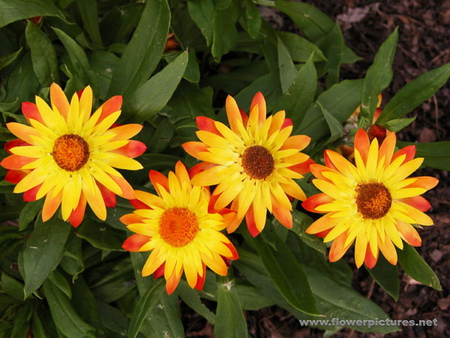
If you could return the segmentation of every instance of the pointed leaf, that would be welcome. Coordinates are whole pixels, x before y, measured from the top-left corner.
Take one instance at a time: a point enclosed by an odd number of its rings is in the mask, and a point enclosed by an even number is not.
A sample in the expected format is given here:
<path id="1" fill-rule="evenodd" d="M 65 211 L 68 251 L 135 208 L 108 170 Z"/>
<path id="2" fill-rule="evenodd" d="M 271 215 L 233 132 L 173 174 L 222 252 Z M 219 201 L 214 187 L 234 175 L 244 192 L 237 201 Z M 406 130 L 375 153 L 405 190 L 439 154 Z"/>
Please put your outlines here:
<path id="1" fill-rule="evenodd" d="M 442 286 L 441 286 L 438 278 L 431 268 L 417 252 L 416 249 L 409 245 L 405 244 L 403 250 L 397 250 L 398 255 L 399 259 L 399 263 L 407 274 L 414 279 L 439 291 L 442 290 Z"/>
<path id="2" fill-rule="evenodd" d="M 166 0 L 151 0 L 147 1 L 138 25 L 121 58 L 120 62 L 114 70 L 110 88 L 107 96 L 118 95 L 124 95 L 124 104 L 126 104 L 137 88 L 143 84 L 151 75 L 160 61 L 168 34 L 170 19 L 170 10 Z"/>
<path id="3" fill-rule="evenodd" d="M 47 278 L 50 273 L 57 267 L 63 256 L 65 244 L 72 227 L 67 223 L 56 217 L 55 217 L 44 223 L 39 216 L 35 224 L 35 229 L 29 238 L 23 252 L 23 265 L 22 270 L 25 283 L 24 293 L 26 298 L 32 293 L 38 289 Z"/>
<path id="4" fill-rule="evenodd" d="M 278 60 L 279 73 L 282 90 L 283 93 L 286 93 L 291 85 L 293 83 L 297 73 L 297 69 L 295 66 L 288 50 L 281 39 L 278 36 L 277 40 Z"/>
<path id="5" fill-rule="evenodd" d="M 261 236 L 251 239 L 268 272 L 274 283 L 280 292 L 285 298 L 287 302 L 297 309 L 308 314 L 317 314 L 318 312 L 314 298 L 307 278 L 301 267 L 298 263 L 289 247 L 274 233 L 272 233 L 276 248 L 275 249 L 266 243 Z"/>
<path id="6" fill-rule="evenodd" d="M 135 338 L 138 334 L 143 324 L 148 318 L 149 314 L 155 306 L 156 308 L 160 302 L 162 294 L 164 292 L 164 283 L 162 278 L 157 280 L 153 284 L 142 297 L 139 301 L 135 309 L 131 318 L 128 334 L 128 338 Z"/>
<path id="7" fill-rule="evenodd" d="M 64 19 L 64 15 L 62 13 L 55 5 L 53 1 L 49 0 L 0 0 L 0 28 L 12 22 L 24 19 L 28 19 L 32 17 L 41 16 L 53 16 L 61 18 L 59 19 Z"/>
<path id="8" fill-rule="evenodd" d="M 399 295 L 399 288 L 398 267 L 391 264 L 385 259 L 383 255 L 380 255 L 376 264 L 372 269 L 367 269 L 370 274 L 381 287 L 397 302 Z"/>
<path id="9" fill-rule="evenodd" d="M 137 89 L 133 95 L 129 103 L 129 111 L 139 123 L 149 119 L 162 110 L 172 96 L 179 83 L 180 82 L 186 68 L 188 60 L 188 52 L 182 52 L 178 57 L 161 71 Z"/>
<path id="10" fill-rule="evenodd" d="M 390 120 L 402 117 L 417 107 L 423 102 L 434 95 L 435 92 L 446 83 L 450 76 L 450 63 L 432 70 L 407 83 L 402 89 L 398 91 L 394 97 L 387 103 L 376 123 L 383 125 Z"/>
<path id="11" fill-rule="evenodd" d="M 227 276 L 217 276 L 218 290 L 217 301 L 216 322 L 214 328 L 214 334 L 216 338 L 243 337 L 247 337 L 247 325 L 239 299 L 234 279 Z"/>
<path id="12" fill-rule="evenodd" d="M 393 75 L 392 66 L 393 60 L 395 55 L 398 37 L 397 27 L 381 46 L 374 59 L 373 63 L 367 71 L 362 88 L 361 101 L 361 109 L 360 118 L 365 122 L 361 127 L 365 128 L 372 124 L 373 115 L 378 103 L 378 95 L 390 84 Z"/>
<path id="13" fill-rule="evenodd" d="M 66 337 L 71 338 L 85 337 L 86 338 L 95 338 L 95 329 L 90 325 L 83 321 L 75 310 L 69 299 L 59 288 L 49 281 L 45 281 L 43 285 L 45 296 L 49 306 L 52 317 L 56 326 Z"/>

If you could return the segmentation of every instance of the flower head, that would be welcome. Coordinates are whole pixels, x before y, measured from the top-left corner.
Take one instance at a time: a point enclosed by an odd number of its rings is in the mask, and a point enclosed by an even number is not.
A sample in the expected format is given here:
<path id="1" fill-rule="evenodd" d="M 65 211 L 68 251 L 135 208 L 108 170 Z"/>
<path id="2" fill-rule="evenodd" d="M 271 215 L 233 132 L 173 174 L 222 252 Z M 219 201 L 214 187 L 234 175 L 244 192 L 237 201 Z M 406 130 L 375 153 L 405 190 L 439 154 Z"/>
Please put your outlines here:
<path id="1" fill-rule="evenodd" d="M 14 122 L 6 124 L 8 128 L 18 139 L 9 142 L 4 146 L 12 155 L 2 160 L 0 164 L 8 170 L 5 180 L 16 184 L 14 193 L 24 193 L 24 201 L 34 201 L 45 197 L 42 215 L 44 221 L 50 219 L 61 205 L 62 217 L 76 227 L 82 222 L 87 203 L 99 219 L 106 220 L 106 207 L 113 207 L 116 203 L 116 195 L 129 199 L 134 198 L 134 192 L 131 186 L 115 168 L 133 170 L 143 168 L 134 158 L 142 154 L 147 147 L 141 142 L 128 139 L 141 131 L 142 126 L 135 124 L 112 126 L 121 114 L 122 96 L 116 96 L 108 100 L 91 115 L 93 100 L 92 88 L 88 87 L 83 90 L 80 96 L 74 94 L 70 104 L 61 88 L 56 84 L 52 84 L 50 88 L 51 107 L 41 97 L 36 97 L 36 104 L 28 102 L 22 103 L 22 111 L 29 125 Z"/>
<path id="2" fill-rule="evenodd" d="M 311 161 L 307 155 L 300 152 L 310 143 L 310 137 L 302 135 L 290 136 L 293 128 L 291 120 L 286 118 L 284 110 L 266 118 L 266 104 L 262 94 L 257 92 L 251 104 L 249 117 L 240 110 L 233 98 L 229 95 L 226 101 L 226 109 L 230 127 L 206 117 L 197 117 L 198 129 L 197 136 L 203 142 L 188 142 L 182 145 L 190 155 L 204 162 L 194 167 L 193 184 L 205 186 L 217 185 L 213 193 L 216 199 L 215 208 L 219 210 L 231 203 L 231 209 L 237 211 L 237 220 L 226 229 L 230 232 L 235 230 L 245 216 L 250 235 L 257 236 L 265 226 L 267 210 L 273 214 L 285 227 L 292 228 L 291 202 L 288 196 L 303 200 L 307 197 L 294 180 L 302 178 L 302 174 L 308 172 Z"/>
<path id="3" fill-rule="evenodd" d="M 356 267 L 360 267 L 363 262 L 370 268 L 375 267 L 380 251 L 391 264 L 397 264 L 397 255 L 394 245 L 402 250 L 404 241 L 413 246 L 421 246 L 421 239 L 413 224 L 432 225 L 434 221 L 424 213 L 431 208 L 429 202 L 420 195 L 438 184 L 438 179 L 428 176 L 407 178 L 423 163 L 423 158 L 415 158 L 415 146 L 408 146 L 394 153 L 396 142 L 396 133 L 389 133 L 380 147 L 376 137 L 371 142 L 366 132 L 360 128 L 355 137 L 355 166 L 335 151 L 325 150 L 325 165 L 313 164 L 311 170 L 315 177 L 313 184 L 323 192 L 310 197 L 303 202 L 303 207 L 309 211 L 326 214 L 308 228 L 305 232 L 323 237 L 325 242 L 333 241 L 329 255 L 330 261 L 334 262 L 340 259 L 354 242 Z"/>
<path id="4" fill-rule="evenodd" d="M 177 162 L 174 172 L 169 172 L 168 178 L 156 171 L 150 171 L 149 177 L 158 195 L 154 195 L 143 191 L 136 191 L 137 201 L 132 201 L 136 208 L 133 214 L 128 214 L 121 217 L 121 221 L 126 224 L 128 229 L 135 233 L 124 242 L 123 248 L 133 252 L 152 251 L 143 268 L 142 275 L 147 276 L 154 273 L 156 278 L 164 275 L 167 282 L 166 287 L 167 293 L 171 294 L 176 288 L 184 271 L 188 284 L 193 288 L 202 289 L 206 275 L 206 265 L 218 275 L 227 275 L 227 263 L 238 258 L 237 252 L 230 240 L 221 232 L 229 221 L 233 219 L 235 213 L 224 211 L 220 213 L 210 209 L 210 193 L 207 188 L 192 185 L 188 172 L 182 162 Z"/>

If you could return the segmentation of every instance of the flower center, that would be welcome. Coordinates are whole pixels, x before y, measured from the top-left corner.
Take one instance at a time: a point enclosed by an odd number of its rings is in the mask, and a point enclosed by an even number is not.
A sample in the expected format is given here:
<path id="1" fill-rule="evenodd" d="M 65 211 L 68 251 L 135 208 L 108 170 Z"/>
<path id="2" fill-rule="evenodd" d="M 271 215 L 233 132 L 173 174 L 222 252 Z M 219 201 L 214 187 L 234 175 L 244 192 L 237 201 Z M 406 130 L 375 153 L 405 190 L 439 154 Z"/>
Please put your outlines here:
<path id="1" fill-rule="evenodd" d="M 180 207 L 175 207 L 164 211 L 161 217 L 159 225 L 159 233 L 164 241 L 174 247 L 183 247 L 193 241 L 199 231 L 199 227 L 196 215 L 186 208 Z"/>
<path id="2" fill-rule="evenodd" d="M 266 178 L 271 175 L 274 170 L 274 159 L 270 152 L 265 148 L 258 145 L 254 145 L 246 148 L 242 156 L 242 166 L 244 170 L 249 176 L 253 178 L 262 180 Z"/>
<path id="3" fill-rule="evenodd" d="M 357 192 L 356 203 L 359 211 L 365 219 L 377 219 L 382 217 L 386 215 L 391 208 L 392 198 L 390 193 L 384 185 L 380 183 L 366 183 L 358 185 L 356 190 Z"/>
<path id="4" fill-rule="evenodd" d="M 52 153 L 53 158 L 59 167 L 67 171 L 77 171 L 83 167 L 87 162 L 89 158 L 89 147 L 85 140 L 81 137 L 77 135 L 73 134 L 67 134 L 60 137 L 55 141 Z"/>

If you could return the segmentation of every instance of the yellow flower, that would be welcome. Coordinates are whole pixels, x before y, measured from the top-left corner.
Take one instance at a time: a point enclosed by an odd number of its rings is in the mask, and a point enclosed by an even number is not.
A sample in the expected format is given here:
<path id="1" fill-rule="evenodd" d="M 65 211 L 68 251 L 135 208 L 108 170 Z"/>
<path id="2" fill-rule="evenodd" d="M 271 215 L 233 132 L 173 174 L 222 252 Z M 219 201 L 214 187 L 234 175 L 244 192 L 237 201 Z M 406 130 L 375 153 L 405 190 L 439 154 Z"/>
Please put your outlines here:
<path id="1" fill-rule="evenodd" d="M 249 117 L 239 109 L 235 100 L 229 95 L 226 101 L 226 110 L 231 129 L 224 124 L 206 117 L 197 117 L 197 124 L 200 130 L 196 133 L 201 142 L 186 142 L 182 147 L 192 156 L 203 161 L 192 169 L 194 185 L 208 186 L 217 185 L 212 195 L 216 198 L 214 208 L 219 210 L 231 203 L 231 209 L 237 211 L 237 220 L 226 229 L 229 233 L 234 231 L 245 217 L 250 234 L 255 237 L 264 229 L 267 211 L 271 212 L 285 227 L 292 228 L 291 202 L 288 196 L 301 200 L 307 198 L 294 179 L 303 178 L 302 174 L 309 172 L 309 166 L 312 162 L 306 154 L 299 152 L 309 144 L 310 137 L 302 135 L 290 136 L 293 128 L 291 120 L 286 118 L 284 110 L 266 118 L 266 103 L 262 94 L 258 92 L 252 100 Z"/>
<path id="2" fill-rule="evenodd" d="M 8 170 L 5 180 L 16 184 L 14 193 L 24 193 L 24 200 L 32 201 L 45 198 L 42 214 L 43 221 L 50 219 L 61 204 L 62 217 L 76 227 L 82 222 L 87 203 L 101 220 L 106 220 L 106 206 L 113 207 L 116 203 L 116 194 L 124 198 L 134 199 L 134 192 L 131 186 L 115 168 L 133 170 L 142 169 L 141 165 L 133 158 L 142 154 L 147 147 L 141 142 L 128 139 L 141 131 L 142 126 L 135 124 L 112 126 L 121 114 L 122 96 L 116 96 L 108 100 L 92 115 L 93 93 L 90 87 L 85 88 L 80 95 L 74 94 L 70 104 L 61 88 L 56 84 L 52 84 L 50 88 L 51 107 L 41 97 L 36 97 L 36 104 L 28 102 L 22 103 L 22 111 L 29 125 L 13 122 L 7 124 L 8 129 L 19 139 L 8 142 L 5 147 L 12 155 L 2 160 L 0 164 Z"/>
<path id="3" fill-rule="evenodd" d="M 230 240 L 220 231 L 225 228 L 227 223 L 235 217 L 235 213 L 223 209 L 221 214 L 210 210 L 210 192 L 206 187 L 193 186 L 185 166 L 179 161 L 175 168 L 175 173 L 170 171 L 167 177 L 155 171 L 150 171 L 149 176 L 158 196 L 142 191 L 136 191 L 137 201 L 131 201 L 136 208 L 133 214 L 123 215 L 120 220 L 127 225 L 127 228 L 135 233 L 124 242 L 123 249 L 135 252 L 152 251 L 143 268 L 142 275 L 147 276 L 154 273 L 155 279 L 164 275 L 167 282 L 165 287 L 169 295 L 176 289 L 184 269 L 187 281 L 191 288 L 202 289 L 206 275 L 206 266 L 218 274 L 223 276 L 227 275 L 227 263 L 238 258 L 237 252 Z"/>
<path id="4" fill-rule="evenodd" d="M 397 255 L 394 245 L 403 250 L 403 241 L 413 246 L 421 246 L 421 239 L 413 224 L 429 226 L 433 224 L 432 218 L 423 213 L 431 208 L 429 202 L 420 195 L 437 185 L 438 180 L 432 177 L 417 177 L 407 178 L 423 163 L 423 158 L 415 158 L 415 146 L 408 146 L 394 153 L 396 142 L 396 133 L 389 133 L 380 147 L 376 137 L 371 142 L 366 132 L 360 128 L 355 137 L 355 166 L 335 151 L 325 150 L 325 166 L 316 164 L 311 166 L 311 171 L 316 178 L 313 183 L 322 193 L 310 197 L 301 204 L 305 209 L 312 212 L 325 213 L 325 215 L 313 223 L 305 232 L 323 237 L 325 242 L 333 241 L 329 255 L 330 261 L 334 262 L 340 259 L 353 243 L 355 243 L 355 261 L 358 268 L 364 263 L 370 268 L 375 267 L 380 251 L 392 265 L 397 264 Z"/>

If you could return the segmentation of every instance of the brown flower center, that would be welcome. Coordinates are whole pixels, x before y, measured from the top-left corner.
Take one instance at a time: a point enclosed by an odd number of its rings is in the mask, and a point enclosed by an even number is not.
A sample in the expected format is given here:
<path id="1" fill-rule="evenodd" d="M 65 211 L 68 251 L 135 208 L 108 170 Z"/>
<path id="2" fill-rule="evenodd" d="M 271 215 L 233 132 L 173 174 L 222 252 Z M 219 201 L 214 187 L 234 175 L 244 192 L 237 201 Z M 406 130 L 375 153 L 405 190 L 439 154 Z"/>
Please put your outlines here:
<path id="1" fill-rule="evenodd" d="M 382 217 L 386 215 L 391 208 L 392 198 L 390 193 L 384 185 L 380 183 L 365 183 L 363 184 L 359 184 L 356 190 L 357 192 L 356 203 L 359 211 L 365 219 L 377 219 Z"/>
<path id="2" fill-rule="evenodd" d="M 73 134 L 67 134 L 60 137 L 55 141 L 52 153 L 54 159 L 58 166 L 67 171 L 77 171 L 83 167 L 87 162 L 89 158 L 89 147 L 85 140 L 81 137 L 77 135 Z"/>
<path id="3" fill-rule="evenodd" d="M 164 211 L 161 217 L 159 225 L 159 233 L 165 242 L 174 247 L 183 247 L 193 241 L 199 231 L 199 227 L 196 215 L 186 208 L 182 207 L 175 207 Z"/>
<path id="4" fill-rule="evenodd" d="M 266 178 L 271 175 L 274 170 L 274 159 L 270 152 L 265 148 L 258 145 L 254 145 L 246 148 L 242 156 L 242 166 L 245 172 L 252 178 L 262 180 Z"/>

